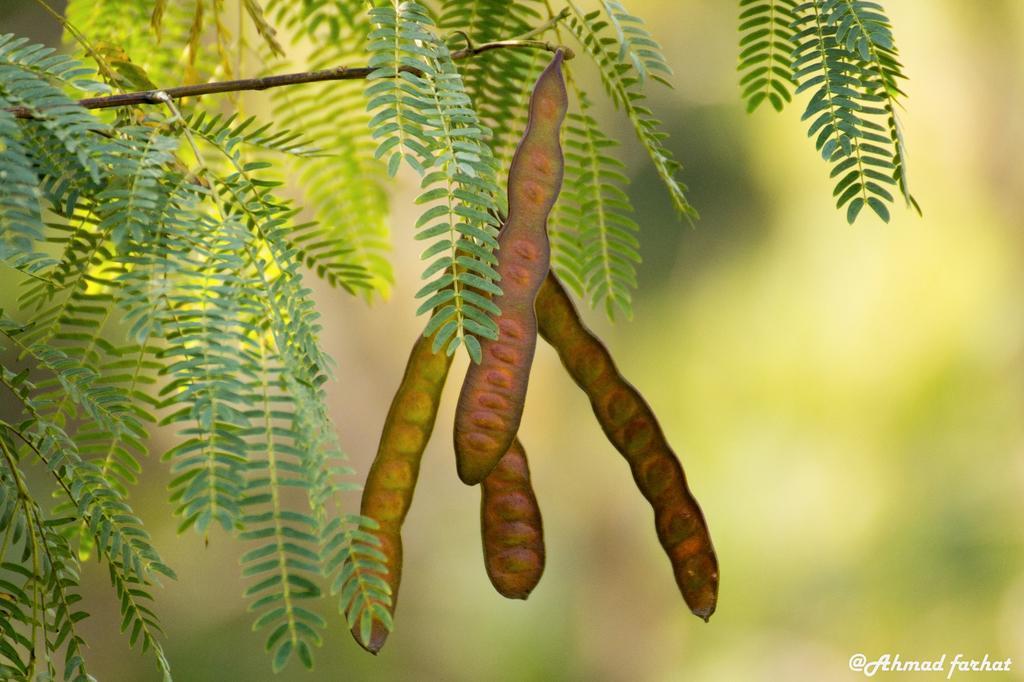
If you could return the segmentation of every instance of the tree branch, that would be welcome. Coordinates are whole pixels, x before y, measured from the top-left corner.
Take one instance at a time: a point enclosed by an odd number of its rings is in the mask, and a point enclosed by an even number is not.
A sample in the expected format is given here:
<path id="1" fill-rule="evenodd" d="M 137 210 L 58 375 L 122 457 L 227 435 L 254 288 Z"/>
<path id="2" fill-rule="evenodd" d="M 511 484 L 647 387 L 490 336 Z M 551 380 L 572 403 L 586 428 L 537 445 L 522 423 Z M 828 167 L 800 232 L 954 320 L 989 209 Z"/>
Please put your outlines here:
<path id="1" fill-rule="evenodd" d="M 77 103 L 87 109 L 99 109 L 148 104 L 163 104 L 168 98 L 177 99 L 229 92 L 266 90 L 272 88 L 307 83 L 338 80 L 355 80 L 367 78 L 374 69 L 367 67 L 335 67 L 328 69 L 255 78 L 203 83 L 199 84 L 80 99 Z M 538 40 L 514 39 L 490 42 L 454 51 L 450 54 L 453 60 L 465 59 L 490 51 L 500 49 L 538 49 L 553 52 L 561 48 L 567 60 L 573 58 L 574 54 L 570 48 Z M 39 115 L 28 107 L 13 107 L 6 110 L 18 118 L 35 118 Z M 403 66 L 400 70 L 421 75 L 419 70 Z"/>

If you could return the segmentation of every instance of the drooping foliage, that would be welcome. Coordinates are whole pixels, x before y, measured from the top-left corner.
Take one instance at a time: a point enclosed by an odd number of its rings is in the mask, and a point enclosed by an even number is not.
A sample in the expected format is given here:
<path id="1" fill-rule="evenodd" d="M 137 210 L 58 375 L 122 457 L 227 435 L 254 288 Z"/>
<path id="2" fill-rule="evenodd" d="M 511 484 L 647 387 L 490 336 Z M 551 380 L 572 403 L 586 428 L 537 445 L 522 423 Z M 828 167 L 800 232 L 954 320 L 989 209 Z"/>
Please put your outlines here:
<path id="1" fill-rule="evenodd" d="M 793 25 L 797 0 L 741 0 L 740 29 L 741 33 L 739 70 L 744 73 L 740 82 L 747 105 L 748 112 L 752 112 L 766 101 L 777 111 L 781 111 L 792 98 L 794 83 L 792 60 L 793 45 L 795 31 Z"/>
<path id="2" fill-rule="evenodd" d="M 324 406 L 322 387 L 330 366 L 318 343 L 319 325 L 302 269 L 309 247 L 299 240 L 310 229 L 263 171 L 266 165 L 253 154 L 306 155 L 318 152 L 310 142 L 250 119 L 184 113 L 175 105 L 105 122 L 76 105 L 63 90 L 90 92 L 105 86 L 80 80 L 90 74 L 74 61 L 7 36 L 2 41 L 0 65 L 17 73 L 0 84 L 7 107 L 28 107 L 24 118 L 4 109 L 5 148 L 30 188 L 9 211 L 19 228 L 5 260 L 26 272 L 18 322 L 4 317 L 4 346 L 25 369 L 4 368 L 4 388 L 20 400 L 22 416 L 0 426 L 7 448 L 5 483 L 25 482 L 24 468 L 43 464 L 62 500 L 52 509 L 31 507 L 39 490 L 10 511 L 3 562 L 34 567 L 30 575 L 5 577 L 27 601 L 17 609 L 2 655 L 13 670 L 32 670 L 34 649 L 69 652 L 64 672 L 70 679 L 83 675 L 73 623 L 83 615 L 74 608 L 78 557 L 94 553 L 107 563 L 130 642 L 154 651 L 166 677 L 170 669 L 159 643 L 160 626 L 150 603 L 156 574 L 172 578 L 127 502 L 154 421 L 174 426 L 181 438 L 163 457 L 172 473 L 171 494 L 182 527 L 208 534 L 217 525 L 255 546 L 244 558 L 244 576 L 254 578 L 248 589 L 278 669 L 294 654 L 308 664 L 325 622 L 300 602 L 315 595 L 326 565 L 318 551 L 338 513 L 335 502 L 348 474 L 336 464 L 341 454 Z M 305 490 L 306 504 L 297 508 L 280 502 L 285 489 Z M 52 605 L 59 596 L 70 602 L 62 611 Z M 347 559 L 351 542 L 335 550 Z"/>
<path id="3" fill-rule="evenodd" d="M 779 112 L 791 99 L 791 92 L 811 94 L 801 118 L 809 123 L 808 132 L 822 158 L 830 164 L 837 207 L 846 211 L 848 222 L 853 223 L 866 206 L 885 222 L 890 220 L 890 208 L 897 193 L 911 206 L 921 211 L 909 188 L 904 143 L 897 110 L 904 95 L 900 83 L 905 78 L 890 23 L 881 4 L 867 0 L 815 0 L 799 3 L 795 0 L 740 0 L 741 14 L 740 69 L 744 74 L 740 82 L 750 112 L 767 100 Z"/>

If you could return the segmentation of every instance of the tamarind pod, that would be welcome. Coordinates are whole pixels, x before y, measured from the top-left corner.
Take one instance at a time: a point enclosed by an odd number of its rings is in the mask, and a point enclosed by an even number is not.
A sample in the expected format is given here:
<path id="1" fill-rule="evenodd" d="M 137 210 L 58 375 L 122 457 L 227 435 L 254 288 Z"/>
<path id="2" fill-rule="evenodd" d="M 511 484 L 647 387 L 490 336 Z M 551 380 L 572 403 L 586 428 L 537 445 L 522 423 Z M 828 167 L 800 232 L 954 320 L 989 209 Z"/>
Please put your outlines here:
<path id="1" fill-rule="evenodd" d="M 541 514 L 531 483 L 526 454 L 518 438 L 515 438 L 510 448 L 481 484 L 481 532 L 486 571 L 495 589 L 507 599 L 526 599 L 539 582 L 545 566 L 545 552 Z"/>
<path id="2" fill-rule="evenodd" d="M 566 113 L 568 101 L 561 69 L 563 55 L 560 49 L 538 79 L 531 96 L 527 126 L 510 166 L 508 184 L 508 215 L 499 235 L 496 267 L 503 293 L 495 302 L 499 309 L 497 340 L 481 339 L 481 362 L 470 365 L 462 387 L 455 416 L 454 439 L 458 475 L 463 482 L 473 485 L 480 483 L 508 450 L 519 428 L 536 344 L 537 327 L 534 303 L 537 292 L 549 267 L 550 249 L 546 227 L 548 215 L 560 190 L 564 166 L 558 132 Z"/>
<path id="3" fill-rule="evenodd" d="M 588 396 L 595 414 L 606 436 L 628 463 L 637 486 L 653 508 L 658 538 L 671 563 L 678 587 L 692 612 L 707 621 L 716 608 L 719 578 L 718 563 L 704 516 L 688 487 L 682 466 L 666 440 L 653 412 L 636 389 L 621 376 L 605 346 L 582 322 L 569 296 L 554 274 L 549 273 L 536 299 L 540 335 L 557 350 L 563 364 L 573 379 Z"/>
<path id="4" fill-rule="evenodd" d="M 394 614 L 401 577 L 402 561 L 401 527 L 411 504 L 418 476 L 421 458 L 434 426 L 442 392 L 452 360 L 445 352 L 432 353 L 432 338 L 421 335 L 414 344 L 401 382 L 390 406 L 374 461 L 368 473 L 361 500 L 361 514 L 377 521 L 380 529 L 369 531 L 381 540 L 379 549 L 386 558 L 387 573 L 378 575 L 391 587 L 390 613 Z M 385 643 L 389 630 L 374 617 L 369 641 L 362 642 L 358 624 L 351 629 L 355 641 L 375 655 Z"/>

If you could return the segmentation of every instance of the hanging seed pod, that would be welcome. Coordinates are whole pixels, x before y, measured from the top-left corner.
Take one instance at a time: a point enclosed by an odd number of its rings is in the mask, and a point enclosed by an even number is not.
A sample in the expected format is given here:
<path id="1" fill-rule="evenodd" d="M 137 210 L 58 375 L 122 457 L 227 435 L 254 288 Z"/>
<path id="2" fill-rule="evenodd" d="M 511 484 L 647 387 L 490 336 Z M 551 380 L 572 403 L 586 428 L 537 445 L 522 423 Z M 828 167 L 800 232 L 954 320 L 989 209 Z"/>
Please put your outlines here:
<path id="1" fill-rule="evenodd" d="M 545 554 L 541 514 L 531 483 L 526 454 L 517 437 L 510 448 L 481 484 L 481 527 L 485 566 L 491 582 L 500 594 L 511 599 L 525 599 L 538 583 L 544 570 Z"/>
<path id="2" fill-rule="evenodd" d="M 549 268 L 550 248 L 547 233 L 547 218 L 560 190 L 564 165 L 559 136 L 568 101 L 561 69 L 564 54 L 560 49 L 536 82 L 530 102 L 527 128 L 511 163 L 508 184 L 509 213 L 499 237 L 497 270 L 503 295 L 495 301 L 501 312 L 497 320 L 499 335 L 497 340 L 484 339 L 481 343 L 481 362 L 470 365 L 461 391 L 455 417 L 454 438 L 458 475 L 463 482 L 474 485 L 482 481 L 509 449 L 518 430 L 522 415 L 536 342 L 537 326 L 534 303 L 539 288 Z"/>
<path id="3" fill-rule="evenodd" d="M 707 621 L 716 608 L 719 577 L 717 560 L 705 520 L 697 502 L 689 490 L 681 464 L 666 440 L 653 412 L 636 389 L 621 376 L 606 348 L 582 322 L 568 294 L 554 275 L 549 274 L 540 290 L 536 302 L 540 334 L 556 349 L 563 364 L 573 379 L 589 398 L 596 417 L 608 439 L 627 461 L 637 486 L 654 511 L 656 531 L 660 542 L 670 561 L 678 587 L 692 612 Z"/>
<path id="4" fill-rule="evenodd" d="M 390 406 L 375 459 L 368 474 L 361 501 L 361 514 L 377 521 L 380 528 L 371 532 L 381 540 L 379 549 L 386 558 L 387 573 L 380 576 L 391 588 L 389 611 L 393 615 L 397 600 L 402 568 L 402 550 L 401 527 L 411 504 L 418 476 L 421 457 L 433 430 L 443 389 L 452 359 L 443 352 L 432 353 L 432 338 L 420 335 L 412 349 L 403 378 Z M 369 641 L 363 641 L 357 624 L 351 632 L 358 643 L 375 655 L 383 646 L 388 635 L 388 628 L 374 616 Z"/>

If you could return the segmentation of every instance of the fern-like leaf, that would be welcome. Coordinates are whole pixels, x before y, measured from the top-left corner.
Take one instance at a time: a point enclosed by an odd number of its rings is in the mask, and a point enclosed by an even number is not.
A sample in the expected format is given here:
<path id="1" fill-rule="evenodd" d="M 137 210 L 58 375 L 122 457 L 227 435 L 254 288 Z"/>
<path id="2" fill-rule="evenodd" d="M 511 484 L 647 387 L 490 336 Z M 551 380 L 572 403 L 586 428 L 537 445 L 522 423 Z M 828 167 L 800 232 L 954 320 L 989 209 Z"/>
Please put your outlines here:
<path id="1" fill-rule="evenodd" d="M 249 463 L 245 498 L 242 503 L 245 510 L 243 540 L 253 541 L 257 545 L 242 557 L 243 576 L 257 580 L 246 591 L 245 596 L 253 600 L 249 609 L 260 612 L 253 628 L 270 628 L 265 646 L 271 651 L 274 671 L 281 670 L 294 652 L 306 667 L 312 667 L 311 646 L 319 646 L 322 640 L 320 633 L 326 626 L 324 619 L 301 603 L 320 596 L 320 589 L 316 582 L 320 572 L 316 518 L 286 508 L 282 492 L 291 488 L 309 488 L 303 463 L 306 440 L 294 428 L 295 423 L 288 411 L 279 408 L 290 406 L 289 396 L 278 394 L 280 368 L 276 368 L 265 344 L 261 344 L 257 358 L 261 403 L 251 416 L 252 423 L 261 425 L 253 442 L 254 454 Z"/>
<path id="2" fill-rule="evenodd" d="M 590 294 L 593 305 L 603 304 L 609 317 L 614 318 L 616 311 L 631 316 L 631 290 L 637 286 L 634 264 L 640 261 L 637 236 L 638 227 L 631 217 L 633 210 L 624 188 L 628 181 L 622 163 L 610 154 L 616 143 L 603 133 L 600 126 L 589 112 L 590 104 L 585 94 L 577 90 L 580 112 L 571 112 L 565 134 L 566 176 L 564 197 L 560 198 L 561 211 L 556 217 L 558 227 L 557 252 L 554 260 L 557 271 L 566 275 L 569 282 L 578 281 L 582 292 Z M 563 251 L 569 240 L 576 253 Z"/>
<path id="3" fill-rule="evenodd" d="M 791 90 L 795 85 L 793 74 L 792 58 L 794 35 L 792 24 L 795 18 L 796 0 L 740 0 L 740 50 L 738 70 L 743 74 L 740 81 L 748 112 L 752 112 L 767 100 L 776 111 L 781 111 L 792 98 Z"/>
<path id="4" fill-rule="evenodd" d="M 141 523 L 116 489 L 111 489 L 102 471 L 92 462 L 83 461 L 72 440 L 49 415 L 59 418 L 64 410 L 48 386 L 51 381 L 42 381 L 33 385 L 24 383 L 18 394 L 29 414 L 29 425 L 43 446 L 36 446 L 41 453 L 48 447 L 59 448 L 58 456 L 70 464 L 61 469 L 50 457 L 45 458 L 61 483 L 65 485 L 74 507 L 72 511 L 86 522 L 89 533 L 98 543 L 99 551 L 124 567 L 133 576 L 145 581 L 153 571 L 173 578 L 173 573 L 159 557 Z M 87 365 L 76 362 L 57 349 L 37 344 L 26 349 L 41 367 L 52 373 L 69 398 L 87 415 L 101 426 L 104 432 L 117 434 L 134 427 L 135 420 L 126 395 L 115 386 L 105 382 Z M 0 323 L 0 331 L 17 342 L 14 323 L 3 319 Z"/>
<path id="5" fill-rule="evenodd" d="M 175 408 L 162 422 L 179 424 L 184 440 L 163 455 L 172 463 L 171 499 L 176 505 L 176 513 L 182 517 L 181 530 L 193 526 L 204 533 L 214 521 L 230 531 L 239 527 L 247 450 L 243 435 L 250 426 L 247 414 L 254 401 L 247 387 L 254 378 L 244 350 L 251 344 L 244 319 L 258 316 L 259 304 L 250 298 L 233 295 L 247 286 L 245 255 L 250 233 L 235 221 L 222 225 L 209 219 L 199 227 L 207 234 L 197 235 L 190 252 L 182 261 L 190 278 L 177 282 L 173 296 L 184 305 L 171 307 L 161 326 L 166 330 L 169 345 L 157 356 L 165 362 L 163 372 L 172 379 L 161 391 L 166 406 Z"/>
<path id="6" fill-rule="evenodd" d="M 362 85 L 357 80 L 311 84 L 300 89 L 279 88 L 271 93 L 275 118 L 287 127 L 302 128 L 324 148 L 325 155 L 290 159 L 289 175 L 297 177 L 306 205 L 313 209 L 314 220 L 296 225 L 290 240 L 300 250 L 305 263 L 329 283 L 352 292 L 378 292 L 387 296 L 394 277 L 388 254 L 391 249 L 388 220 L 388 193 L 385 186 L 386 170 L 373 156 L 377 146 L 371 134 Z M 349 5 L 330 3 L 304 7 L 286 2 L 277 8 L 277 19 L 304 39 L 317 46 L 317 55 L 310 68 L 326 68 L 351 61 L 363 53 L 371 25 L 367 14 L 351 12 Z"/>
<path id="7" fill-rule="evenodd" d="M 811 121 L 808 134 L 815 139 L 815 144 L 824 159 L 832 165 L 832 178 L 838 178 L 834 191 L 837 207 L 846 207 L 848 221 L 853 223 L 865 206 L 869 206 L 884 222 L 890 218 L 888 204 L 894 200 L 888 187 L 895 186 L 900 172 L 894 161 L 893 142 L 879 116 L 885 114 L 884 83 L 880 82 L 880 75 L 866 68 L 860 53 L 850 53 L 838 39 L 837 28 L 830 20 L 825 0 L 814 0 L 798 6 L 794 27 L 798 30 L 793 65 L 798 86 L 797 92 L 814 89 L 802 119 Z"/>
<path id="8" fill-rule="evenodd" d="M 394 596 L 388 582 L 381 577 L 386 574 L 385 555 L 378 549 L 381 540 L 369 530 L 377 528 L 376 522 L 365 517 L 354 515 L 334 520 L 327 528 L 322 552 L 326 557 L 325 570 L 328 576 L 333 576 L 330 593 L 339 597 L 339 609 L 345 613 L 348 627 L 357 629 L 363 642 L 370 642 L 371 629 L 375 621 L 379 623 L 389 632 L 393 629 L 393 619 L 389 608 Z"/>
<path id="9" fill-rule="evenodd" d="M 433 279 L 416 294 L 425 300 L 418 309 L 418 314 L 434 311 L 424 334 L 435 334 L 433 345 L 435 353 L 444 348 L 450 356 L 463 341 L 471 358 L 479 363 L 481 354 L 478 337 L 497 339 L 497 327 L 490 315 L 497 315 L 492 304 L 477 292 L 500 297 L 494 252 L 497 247 L 497 198 L 496 169 L 489 149 L 484 142 L 485 135 L 445 46 L 437 41 L 435 70 L 429 74 L 433 103 L 425 111 L 435 136 L 437 170 L 433 170 L 425 176 L 421 185 L 425 191 L 417 198 L 417 203 L 430 205 L 417 222 L 417 239 L 433 239 L 434 243 L 421 255 L 425 260 L 434 259 L 423 273 L 423 279 Z"/>
<path id="10" fill-rule="evenodd" d="M 0 96 L 0 178 L 4 179 L 0 187 L 0 259 L 16 267 L 23 267 L 31 271 L 37 271 L 51 265 L 53 261 L 37 250 L 37 244 L 43 240 L 44 227 L 40 202 L 39 179 L 36 175 L 31 158 L 22 143 L 20 130 L 14 118 L 5 110 L 10 104 Z"/>
<path id="11" fill-rule="evenodd" d="M 489 132 L 482 127 L 446 45 L 433 33 L 433 25 L 424 7 L 410 1 L 396 6 L 375 7 L 370 11 L 377 28 L 371 35 L 371 62 L 377 82 L 367 88 L 371 109 L 380 109 L 371 124 L 390 136 L 377 151 L 386 155 L 392 148 L 410 149 L 409 139 L 421 140 L 411 147 L 413 154 L 396 150 L 390 153 L 389 167 L 393 172 L 402 158 L 410 159 L 416 170 L 426 171 L 417 203 L 429 206 L 417 221 L 417 239 L 434 241 L 421 256 L 430 262 L 422 276 L 428 283 L 416 293 L 423 300 L 417 314 L 434 311 L 424 334 L 434 335 L 434 350 L 452 354 L 463 342 L 472 360 L 480 362 L 480 337 L 497 338 L 497 327 L 492 318 L 494 307 L 484 295 L 500 296 L 493 252 L 497 245 L 497 198 L 496 169 L 486 140 Z"/>
<path id="12" fill-rule="evenodd" d="M 33 555 L 34 576 L 47 575 L 45 580 L 35 577 L 36 583 L 49 585 L 50 602 L 45 602 L 37 588 L 34 593 L 39 601 L 28 606 L 34 612 L 39 605 L 49 613 L 47 617 L 30 621 L 42 629 L 48 653 L 66 645 L 65 679 L 86 679 L 81 654 L 82 639 L 74 633 L 73 623 L 85 616 L 72 606 L 77 602 L 78 563 L 67 540 L 77 528 L 76 518 L 82 519 L 101 555 L 107 562 L 122 610 L 122 629 L 132 628 L 131 643 L 144 634 L 143 649 L 153 649 L 165 679 L 170 679 L 169 667 L 155 635 L 160 630 L 155 615 L 141 602 L 150 600 L 148 576 L 152 570 L 173 578 L 173 572 L 160 561 L 139 521 L 92 463 L 81 460 L 74 442 L 61 427 L 47 418 L 48 404 L 25 372 L 15 375 L 0 367 L 0 382 L 19 399 L 28 417 L 17 428 L 5 423 L 0 431 L 0 446 L 4 451 L 14 483 L 24 487 L 15 462 L 13 434 L 17 436 L 17 444 L 27 444 L 29 454 L 42 460 L 72 504 L 69 511 L 75 516 L 59 516 L 47 521 L 22 489 L 20 496 L 28 538 L 25 555 Z M 109 399 L 101 388 L 91 386 L 81 373 L 53 362 L 55 351 L 39 355 L 56 371 L 73 374 L 64 381 L 77 383 L 76 394 L 81 400 L 99 404 Z M 18 327 L 6 319 L 0 327 L 7 336 L 17 342 Z M 25 640 L 15 640 L 23 647 Z M 47 666 L 53 657 L 47 656 Z"/>
<path id="13" fill-rule="evenodd" d="M 630 13 L 619 0 L 602 0 L 601 4 L 609 21 L 616 33 L 620 47 L 619 57 L 620 61 L 628 61 L 634 68 L 642 84 L 648 77 L 671 87 L 668 78 L 672 76 L 672 71 L 662 53 L 660 46 L 646 28 L 642 19 Z"/>
<path id="14" fill-rule="evenodd" d="M 82 59 L 103 59 L 101 67 L 110 69 L 105 74 L 111 84 L 122 89 L 147 89 L 140 81 L 140 77 L 155 83 L 164 83 L 178 68 L 178 55 L 172 55 L 168 49 L 163 49 L 161 44 L 180 37 L 168 25 L 178 18 L 178 13 L 173 11 L 168 21 L 159 23 L 156 28 L 156 36 L 138 28 L 146 26 L 153 10 L 151 3 L 132 0 L 69 0 L 65 10 L 67 25 L 64 32 L 64 43 Z M 90 45 L 83 44 L 82 37 L 86 37 Z M 187 3 L 173 3 L 183 6 Z"/>
<path id="15" fill-rule="evenodd" d="M 369 35 L 369 66 L 374 70 L 368 75 L 365 95 L 368 100 L 367 109 L 375 113 L 370 123 L 374 138 L 380 140 L 375 154 L 377 158 L 386 160 L 389 175 L 394 176 L 403 160 L 422 174 L 432 163 L 432 141 L 426 131 L 427 123 L 422 111 L 429 103 L 425 95 L 427 88 L 420 74 L 428 70 L 433 54 L 429 47 L 436 41 L 430 30 L 431 21 L 426 9 L 414 2 L 402 2 L 396 6 L 391 4 L 371 8 L 370 15 L 375 28 Z"/>
<path id="16" fill-rule="evenodd" d="M 73 157 L 93 182 L 98 182 L 101 174 L 100 144 L 95 132 L 103 132 L 103 126 L 85 110 L 67 96 L 58 86 L 62 84 L 82 88 L 93 88 L 92 82 L 84 78 L 93 72 L 67 56 L 55 54 L 54 49 L 28 43 L 27 39 L 0 34 L 0 96 L 11 105 L 23 107 L 29 112 L 33 124 L 43 129 L 57 145 Z"/>
<path id="17" fill-rule="evenodd" d="M 603 85 L 614 103 L 625 111 L 641 144 L 647 152 L 660 178 L 667 188 L 676 211 L 683 216 L 696 216 L 696 212 L 685 197 L 686 187 L 677 177 L 682 168 L 664 144 L 665 134 L 660 128 L 660 123 L 645 104 L 645 97 L 639 88 L 640 84 L 639 76 L 634 76 L 630 66 L 619 59 L 620 48 L 615 38 L 605 34 L 609 23 L 602 19 L 600 11 L 585 13 L 570 0 L 569 5 L 572 12 L 568 20 L 568 27 L 597 65 Z"/>
<path id="18" fill-rule="evenodd" d="M 836 40 L 850 52 L 860 55 L 866 69 L 875 75 L 873 79 L 865 83 L 868 93 L 881 101 L 892 147 L 893 176 L 905 201 L 920 213 L 920 207 L 910 190 L 905 157 L 905 145 L 897 113 L 898 97 L 905 96 L 898 81 L 906 79 L 892 32 L 892 27 L 879 3 L 862 0 L 831 0 L 824 8 L 828 15 L 830 24 L 837 28 Z"/>

